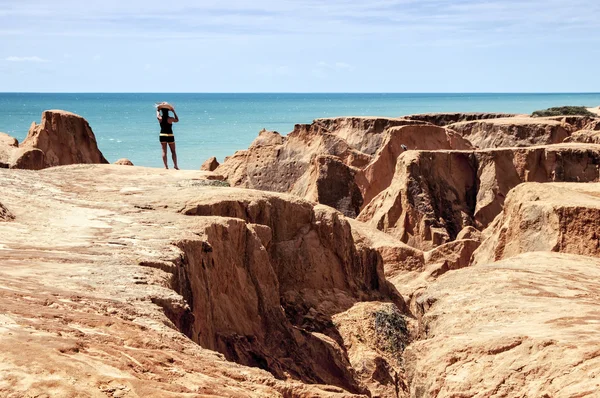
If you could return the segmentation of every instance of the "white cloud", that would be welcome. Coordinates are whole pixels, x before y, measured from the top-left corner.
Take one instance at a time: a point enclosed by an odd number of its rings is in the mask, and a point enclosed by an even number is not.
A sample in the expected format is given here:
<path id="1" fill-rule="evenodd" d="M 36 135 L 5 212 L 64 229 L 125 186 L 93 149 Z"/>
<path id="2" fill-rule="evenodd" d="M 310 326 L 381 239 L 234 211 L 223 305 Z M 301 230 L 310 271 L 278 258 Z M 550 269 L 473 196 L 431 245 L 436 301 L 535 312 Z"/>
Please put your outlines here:
<path id="1" fill-rule="evenodd" d="M 50 61 L 37 56 L 28 56 L 22 57 L 14 56 L 10 56 L 5 59 L 5 60 L 11 62 L 24 62 L 45 63 Z"/>

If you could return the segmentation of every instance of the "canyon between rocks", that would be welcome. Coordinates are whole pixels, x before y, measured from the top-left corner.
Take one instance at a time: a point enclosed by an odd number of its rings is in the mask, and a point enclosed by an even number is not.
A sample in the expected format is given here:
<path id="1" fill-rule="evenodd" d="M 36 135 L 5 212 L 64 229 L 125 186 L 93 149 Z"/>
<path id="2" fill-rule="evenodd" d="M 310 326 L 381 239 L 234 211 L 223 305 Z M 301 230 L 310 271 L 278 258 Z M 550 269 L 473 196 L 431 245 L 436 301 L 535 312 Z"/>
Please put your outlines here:
<path id="1" fill-rule="evenodd" d="M 593 397 L 600 391 L 600 176 L 600 117 L 531 117 L 524 115 L 471 113 L 410 115 L 396 118 L 354 117 L 319 119 L 310 124 L 298 125 L 288 135 L 263 130 L 249 148 L 228 156 L 222 164 L 210 158 L 199 171 L 144 168 L 122 159 L 111 166 L 101 154 L 90 126 L 82 117 L 63 111 L 45 111 L 40 124 L 33 124 L 24 143 L 0 132 L 0 397 Z"/>

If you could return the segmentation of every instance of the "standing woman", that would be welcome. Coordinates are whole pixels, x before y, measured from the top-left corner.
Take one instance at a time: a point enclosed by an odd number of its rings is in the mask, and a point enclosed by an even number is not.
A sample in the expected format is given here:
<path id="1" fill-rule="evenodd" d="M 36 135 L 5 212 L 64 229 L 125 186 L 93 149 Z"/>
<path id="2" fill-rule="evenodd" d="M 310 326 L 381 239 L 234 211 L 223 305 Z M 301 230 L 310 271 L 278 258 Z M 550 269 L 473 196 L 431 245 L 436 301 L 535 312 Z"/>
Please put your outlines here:
<path id="1" fill-rule="evenodd" d="M 167 143 L 170 148 L 175 169 L 178 170 L 175 142 L 173 133 L 172 124 L 179 121 L 178 117 L 173 107 L 166 103 L 160 103 L 157 108 L 157 118 L 161 128 L 159 139 L 162 147 L 162 158 L 166 169 L 168 169 L 167 154 Z M 169 109 L 173 112 L 174 117 L 169 117 Z"/>

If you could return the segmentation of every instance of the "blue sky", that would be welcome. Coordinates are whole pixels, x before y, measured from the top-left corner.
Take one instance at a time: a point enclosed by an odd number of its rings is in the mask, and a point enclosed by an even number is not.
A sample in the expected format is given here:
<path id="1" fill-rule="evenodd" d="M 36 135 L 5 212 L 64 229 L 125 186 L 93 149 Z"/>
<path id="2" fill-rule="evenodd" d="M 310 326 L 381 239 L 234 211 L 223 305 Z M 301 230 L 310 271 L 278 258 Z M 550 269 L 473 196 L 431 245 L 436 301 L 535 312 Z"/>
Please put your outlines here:
<path id="1" fill-rule="evenodd" d="M 343 0 L 174 0 L 169 2 L 150 0 L 0 0 L 0 91 L 77 92 L 600 92 L 600 2 L 588 0 L 489 0 L 379 0 L 365 1 Z"/>

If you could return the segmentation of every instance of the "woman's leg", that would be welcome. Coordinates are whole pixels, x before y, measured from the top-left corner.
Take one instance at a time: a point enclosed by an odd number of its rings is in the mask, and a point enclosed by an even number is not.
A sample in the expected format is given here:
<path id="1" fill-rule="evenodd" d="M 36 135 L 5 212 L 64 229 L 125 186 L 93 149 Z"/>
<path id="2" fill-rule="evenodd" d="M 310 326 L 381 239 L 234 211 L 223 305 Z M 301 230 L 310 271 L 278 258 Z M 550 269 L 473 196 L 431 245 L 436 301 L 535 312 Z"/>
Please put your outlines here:
<path id="1" fill-rule="evenodd" d="M 177 163 L 177 159 L 175 142 L 170 142 L 169 145 L 171 152 L 174 165 L 175 170 L 179 170 Z"/>
<path id="2" fill-rule="evenodd" d="M 165 142 L 161 142 L 162 152 L 162 158 L 165 168 L 168 169 L 167 156 L 167 143 Z"/>

